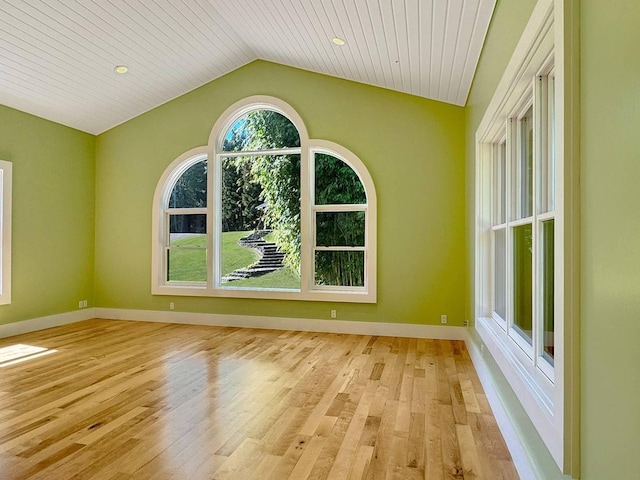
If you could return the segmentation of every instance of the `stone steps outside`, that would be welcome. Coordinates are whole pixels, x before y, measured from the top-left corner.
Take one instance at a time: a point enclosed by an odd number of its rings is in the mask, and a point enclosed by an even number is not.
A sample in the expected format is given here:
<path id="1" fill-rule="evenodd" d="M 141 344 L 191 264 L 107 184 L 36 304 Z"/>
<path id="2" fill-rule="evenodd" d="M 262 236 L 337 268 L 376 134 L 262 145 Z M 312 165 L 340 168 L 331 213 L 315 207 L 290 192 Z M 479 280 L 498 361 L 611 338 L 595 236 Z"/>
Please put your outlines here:
<path id="1" fill-rule="evenodd" d="M 259 260 L 251 266 L 237 270 L 228 274 L 222 278 L 222 282 L 228 282 L 260 276 L 276 271 L 282 268 L 285 254 L 279 250 L 278 246 L 274 243 L 265 241 L 263 237 L 267 235 L 270 231 L 255 232 L 245 237 L 241 238 L 238 242 L 239 245 L 257 250 L 260 256 Z"/>

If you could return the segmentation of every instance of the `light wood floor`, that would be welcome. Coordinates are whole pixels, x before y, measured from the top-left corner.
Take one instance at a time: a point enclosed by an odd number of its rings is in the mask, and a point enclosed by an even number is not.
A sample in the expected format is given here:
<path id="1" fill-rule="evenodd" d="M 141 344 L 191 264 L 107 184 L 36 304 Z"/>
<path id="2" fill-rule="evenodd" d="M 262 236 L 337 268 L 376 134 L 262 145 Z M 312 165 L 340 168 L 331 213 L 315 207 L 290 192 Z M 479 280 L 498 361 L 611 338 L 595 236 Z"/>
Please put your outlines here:
<path id="1" fill-rule="evenodd" d="M 463 342 L 266 330 L 190 326 L 133 322 L 94 320 L 0 340 L 0 479 L 12 479 L 251 479 L 481 479 L 492 480 L 518 478 Z M 12 365 L 7 347 L 19 344 L 58 350 Z"/>

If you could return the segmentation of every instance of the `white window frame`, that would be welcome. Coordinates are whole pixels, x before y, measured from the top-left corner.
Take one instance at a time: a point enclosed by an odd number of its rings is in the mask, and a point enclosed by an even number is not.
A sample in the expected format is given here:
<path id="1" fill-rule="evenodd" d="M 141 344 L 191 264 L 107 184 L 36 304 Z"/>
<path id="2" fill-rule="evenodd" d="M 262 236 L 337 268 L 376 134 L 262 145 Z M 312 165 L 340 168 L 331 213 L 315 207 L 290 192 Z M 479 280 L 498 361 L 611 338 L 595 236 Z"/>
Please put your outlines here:
<path id="1" fill-rule="evenodd" d="M 553 218 L 555 223 L 554 257 L 554 366 L 550 365 L 541 355 L 540 289 L 540 262 L 533 265 L 532 291 L 533 299 L 533 321 L 532 346 L 517 334 L 510 335 L 513 318 L 499 320 L 493 311 L 494 229 L 492 214 L 492 165 L 496 150 L 507 131 L 507 149 L 512 159 L 517 157 L 519 139 L 517 121 L 529 108 L 533 97 L 540 98 L 540 89 L 537 83 L 539 75 L 550 75 L 556 78 L 556 85 L 564 79 L 563 63 L 558 61 L 552 70 L 555 43 L 562 45 L 562 25 L 555 25 L 553 0 L 539 0 L 480 124 L 476 133 L 476 216 L 475 281 L 475 325 L 482 341 L 497 363 L 559 467 L 563 469 L 565 440 L 570 433 L 565 433 L 565 420 L 564 295 L 563 182 L 563 160 L 562 141 L 564 130 L 563 99 L 556 93 L 554 102 L 555 120 L 555 171 L 546 173 L 554 176 L 556 182 L 555 211 L 540 211 L 540 185 L 535 179 L 542 173 L 536 170 L 536 158 L 540 158 L 542 146 L 548 145 L 548 131 L 534 139 L 534 170 L 532 215 L 525 218 L 519 216 L 521 199 L 513 197 L 507 209 L 506 257 L 507 261 L 507 284 L 512 283 L 513 240 L 511 226 L 532 224 L 533 235 L 534 263 L 540 251 L 536 241 L 540 222 Z M 533 118 L 534 128 L 538 128 L 549 107 L 534 100 Z M 519 163 L 508 162 L 507 177 L 513 180 L 515 172 L 508 169 L 520 168 Z M 513 313 L 513 296 L 507 292 L 507 317 Z"/>
<path id="2" fill-rule="evenodd" d="M 303 120 L 291 106 L 278 98 L 266 96 L 252 96 L 235 103 L 225 110 L 216 122 L 210 134 L 208 145 L 190 150 L 177 158 L 166 168 L 157 185 L 153 201 L 152 290 L 153 295 L 172 295 L 247 298 L 375 303 L 377 291 L 376 280 L 376 232 L 377 228 L 376 211 L 376 193 L 372 178 L 362 161 L 353 152 L 328 140 L 310 139 Z M 251 111 L 261 109 L 272 110 L 285 116 L 294 124 L 300 135 L 300 147 L 277 150 L 281 153 L 299 154 L 301 165 L 301 263 L 300 267 L 301 281 L 300 290 L 234 288 L 230 286 L 221 287 L 219 267 L 221 256 L 219 244 L 216 240 L 221 234 L 221 189 L 219 183 L 221 176 L 221 159 L 231 153 L 222 151 L 224 136 L 237 119 Z M 207 208 L 202 211 L 188 213 L 207 213 L 207 250 L 213 261 L 207 261 L 207 282 L 166 282 L 166 258 L 167 204 L 173 185 L 186 168 L 204 157 L 208 158 Z M 365 283 L 364 287 L 316 286 L 314 278 L 315 224 L 315 211 L 325 210 L 330 211 L 365 211 Z M 339 205 L 315 206 L 314 173 L 314 153 L 326 153 L 338 158 L 348 164 L 358 176 L 365 190 L 367 201 L 364 205 Z M 265 150 L 263 154 L 273 153 Z"/>
<path id="3" fill-rule="evenodd" d="M 0 305 L 11 304 L 11 249 L 12 227 L 12 163 L 4 160 L 0 160 Z"/>
<path id="4" fill-rule="evenodd" d="M 372 267 L 370 265 L 371 248 L 373 244 L 375 250 L 375 217 L 371 212 L 371 205 L 366 188 L 367 179 L 363 178 L 362 172 L 366 172 L 366 167 L 348 150 L 335 143 L 316 139 L 310 149 L 310 172 L 315 171 L 315 154 L 327 154 L 339 159 L 351 167 L 365 187 L 367 194 L 367 203 L 361 204 L 335 204 L 315 205 L 315 175 L 311 175 L 310 193 L 311 219 L 313 226 L 310 231 L 313 233 L 311 238 L 312 252 L 308 259 L 311 273 L 307 287 L 316 290 L 323 290 L 329 292 L 343 290 L 357 292 L 361 287 L 322 286 L 315 285 L 315 264 L 314 260 L 316 251 L 363 251 L 365 256 L 364 269 L 365 283 L 375 281 L 375 275 L 370 275 Z M 364 247 L 318 247 L 315 242 L 316 236 L 316 212 L 354 212 L 361 211 L 365 213 L 365 234 Z"/>

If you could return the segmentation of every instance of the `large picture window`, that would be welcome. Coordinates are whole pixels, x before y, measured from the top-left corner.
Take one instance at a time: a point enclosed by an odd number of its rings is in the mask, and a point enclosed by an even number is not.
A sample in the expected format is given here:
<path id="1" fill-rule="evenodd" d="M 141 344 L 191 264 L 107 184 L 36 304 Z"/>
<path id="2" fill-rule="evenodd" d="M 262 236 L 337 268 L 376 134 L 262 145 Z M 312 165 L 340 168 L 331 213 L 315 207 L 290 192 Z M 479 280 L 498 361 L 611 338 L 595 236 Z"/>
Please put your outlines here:
<path id="1" fill-rule="evenodd" d="M 230 107 L 215 124 L 207 147 L 196 148 L 182 155 L 169 166 L 158 183 L 154 203 L 153 294 L 221 296 L 367 302 L 375 302 L 376 197 L 373 183 L 364 165 L 353 153 L 329 141 L 308 139 L 302 120 L 292 108 L 280 100 L 268 97 L 251 97 Z"/>

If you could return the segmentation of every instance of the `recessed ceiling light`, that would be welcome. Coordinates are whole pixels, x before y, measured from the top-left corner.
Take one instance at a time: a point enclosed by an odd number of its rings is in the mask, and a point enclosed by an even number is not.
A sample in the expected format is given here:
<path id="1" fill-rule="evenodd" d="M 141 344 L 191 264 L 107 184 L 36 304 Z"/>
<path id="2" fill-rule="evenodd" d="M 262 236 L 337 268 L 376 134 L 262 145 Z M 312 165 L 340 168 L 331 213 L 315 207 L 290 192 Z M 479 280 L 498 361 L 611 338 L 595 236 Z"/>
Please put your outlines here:
<path id="1" fill-rule="evenodd" d="M 119 65 L 114 68 L 114 72 L 118 74 L 123 74 L 128 72 L 128 67 L 124 65 Z"/>
<path id="2" fill-rule="evenodd" d="M 332 40 L 334 44 L 341 46 L 345 45 L 346 44 L 345 40 L 342 39 L 338 37 L 334 37 Z"/>

